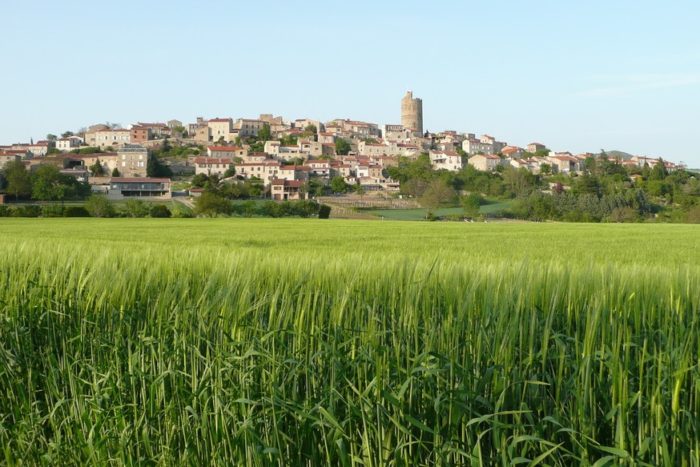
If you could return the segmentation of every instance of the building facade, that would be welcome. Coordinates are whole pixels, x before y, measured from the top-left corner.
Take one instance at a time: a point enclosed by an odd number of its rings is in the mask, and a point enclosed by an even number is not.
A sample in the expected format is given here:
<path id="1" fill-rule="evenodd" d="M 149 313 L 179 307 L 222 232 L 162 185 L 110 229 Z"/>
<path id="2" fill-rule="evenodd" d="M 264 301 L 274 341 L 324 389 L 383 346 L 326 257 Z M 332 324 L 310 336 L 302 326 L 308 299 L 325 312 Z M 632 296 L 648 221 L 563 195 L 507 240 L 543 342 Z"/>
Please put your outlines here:
<path id="1" fill-rule="evenodd" d="M 148 156 L 148 150 L 142 146 L 134 145 L 126 145 L 126 146 L 117 151 L 117 168 L 121 176 L 127 178 L 139 178 L 146 177 Z"/>

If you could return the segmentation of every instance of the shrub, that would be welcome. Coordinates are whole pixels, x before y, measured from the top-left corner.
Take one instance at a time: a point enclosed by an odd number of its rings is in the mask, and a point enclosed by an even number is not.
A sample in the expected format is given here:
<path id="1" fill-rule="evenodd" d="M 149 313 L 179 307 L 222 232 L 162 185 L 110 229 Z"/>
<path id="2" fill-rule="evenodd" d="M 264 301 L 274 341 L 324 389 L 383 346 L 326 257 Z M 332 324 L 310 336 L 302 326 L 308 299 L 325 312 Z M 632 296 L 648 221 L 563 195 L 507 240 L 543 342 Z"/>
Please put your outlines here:
<path id="1" fill-rule="evenodd" d="M 126 202 L 124 212 L 127 217 L 140 218 L 147 217 L 149 214 L 149 207 L 144 201 L 140 200 L 133 199 Z"/>
<path id="2" fill-rule="evenodd" d="M 190 218 L 194 217 L 192 211 L 184 205 L 180 203 L 175 203 L 171 210 L 172 218 Z"/>
<path id="3" fill-rule="evenodd" d="M 85 202 L 85 209 L 89 212 L 91 216 L 96 217 L 104 218 L 115 217 L 116 211 L 112 203 L 103 195 L 93 195 Z"/>
<path id="4" fill-rule="evenodd" d="M 63 217 L 90 217 L 90 215 L 86 208 L 82 206 L 67 206 L 63 211 Z"/>
<path id="5" fill-rule="evenodd" d="M 150 216 L 154 218 L 170 218 L 172 214 L 170 210 L 169 210 L 167 206 L 158 204 L 151 207 L 150 212 Z"/>
<path id="6" fill-rule="evenodd" d="M 201 196 L 196 199 L 194 212 L 198 215 L 208 217 L 214 217 L 231 213 L 232 209 L 231 203 L 226 199 L 212 192 L 203 192 Z"/>
<path id="7" fill-rule="evenodd" d="M 319 206 L 318 215 L 319 219 L 328 219 L 330 216 L 331 211 L 331 207 L 327 205 L 323 204 Z"/>
<path id="8" fill-rule="evenodd" d="M 26 205 L 22 206 L 17 206 L 12 209 L 12 217 L 38 217 L 41 215 L 42 211 L 40 206 L 32 205 Z"/>
<path id="9" fill-rule="evenodd" d="M 45 205 L 41 207 L 41 217 L 63 217 L 63 213 L 64 209 L 61 205 Z"/>

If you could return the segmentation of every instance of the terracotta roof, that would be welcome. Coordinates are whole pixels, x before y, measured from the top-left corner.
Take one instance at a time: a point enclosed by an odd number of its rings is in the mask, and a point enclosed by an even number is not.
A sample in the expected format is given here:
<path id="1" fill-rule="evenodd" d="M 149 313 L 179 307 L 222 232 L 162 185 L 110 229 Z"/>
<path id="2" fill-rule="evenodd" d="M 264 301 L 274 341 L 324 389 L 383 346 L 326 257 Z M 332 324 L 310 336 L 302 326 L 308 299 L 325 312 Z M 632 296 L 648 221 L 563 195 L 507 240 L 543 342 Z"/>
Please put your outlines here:
<path id="1" fill-rule="evenodd" d="M 301 187 L 303 184 L 303 182 L 298 180 L 273 179 L 271 182 L 271 185 L 280 185 L 292 187 Z"/>
<path id="2" fill-rule="evenodd" d="M 553 156 L 554 159 L 557 159 L 563 161 L 567 161 L 572 162 L 570 161 L 577 162 L 579 160 L 572 156 L 559 155 L 557 156 Z"/>
<path id="3" fill-rule="evenodd" d="M 251 166 L 280 166 L 280 162 L 276 161 L 264 161 L 266 162 L 248 163 L 242 163 L 236 164 L 237 167 L 242 166 L 246 167 Z"/>
<path id="4" fill-rule="evenodd" d="M 207 149 L 211 151 L 226 152 L 230 152 L 243 150 L 243 148 L 242 147 L 232 146 L 208 146 Z"/>
<path id="5" fill-rule="evenodd" d="M 286 166 L 282 166 L 281 165 L 280 170 L 287 170 L 304 171 L 308 171 L 310 167 L 305 166 L 295 165 L 288 165 Z"/>
<path id="6" fill-rule="evenodd" d="M 232 160 L 228 158 L 216 158 L 202 157 L 198 157 L 194 159 L 195 164 L 231 164 Z"/>

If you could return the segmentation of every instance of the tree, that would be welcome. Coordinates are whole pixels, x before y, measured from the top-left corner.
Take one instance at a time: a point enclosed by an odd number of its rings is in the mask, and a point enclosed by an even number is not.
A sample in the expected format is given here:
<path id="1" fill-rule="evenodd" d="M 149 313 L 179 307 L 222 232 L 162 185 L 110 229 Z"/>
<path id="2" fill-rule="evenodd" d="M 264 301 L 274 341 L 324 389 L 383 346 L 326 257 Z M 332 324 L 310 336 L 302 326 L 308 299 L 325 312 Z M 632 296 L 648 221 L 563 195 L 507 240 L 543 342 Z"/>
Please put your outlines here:
<path id="1" fill-rule="evenodd" d="M 112 171 L 111 176 L 114 177 L 120 177 L 121 175 L 118 169 L 118 168 L 115 167 Z"/>
<path id="2" fill-rule="evenodd" d="M 116 213 L 115 209 L 112 203 L 103 195 L 93 195 L 86 201 L 85 205 L 85 209 L 89 212 L 91 216 L 95 217 L 104 218 L 114 217 Z"/>
<path id="3" fill-rule="evenodd" d="M 104 174 L 104 169 L 101 162 L 100 162 L 99 158 L 97 158 L 95 163 L 89 167 L 90 172 L 93 177 L 103 176 Z"/>
<path id="4" fill-rule="evenodd" d="M 669 175 L 665 167 L 665 162 L 660 157 L 657 162 L 651 170 L 650 177 L 651 180 L 663 180 Z"/>
<path id="5" fill-rule="evenodd" d="M 63 138 L 67 138 L 75 135 L 74 134 L 72 131 L 65 131 L 65 132 L 61 134 L 62 139 Z"/>
<path id="6" fill-rule="evenodd" d="M 148 216 L 149 212 L 149 209 L 146 203 L 142 200 L 130 199 L 125 204 L 125 212 L 128 217 L 137 218 L 142 218 Z"/>
<path id="7" fill-rule="evenodd" d="M 296 136 L 292 135 L 288 135 L 280 138 L 280 144 L 283 146 L 293 146 L 297 145 L 298 140 Z"/>
<path id="8" fill-rule="evenodd" d="M 15 196 L 15 199 L 19 199 L 20 196 L 30 196 L 32 189 L 31 177 L 24 164 L 20 161 L 13 161 L 5 164 L 4 174 L 7 184 L 7 191 Z"/>
<path id="9" fill-rule="evenodd" d="M 195 214 L 207 217 L 215 217 L 220 214 L 229 214 L 231 210 L 231 203 L 223 197 L 215 193 L 205 191 L 196 199 L 194 210 Z"/>
<path id="10" fill-rule="evenodd" d="M 36 170 L 32 177 L 32 199 L 48 201 L 60 201 L 64 200 L 70 191 L 69 183 L 55 166 L 49 165 L 40 165 Z M 71 177 L 67 177 L 72 180 L 76 180 Z"/>
<path id="11" fill-rule="evenodd" d="M 147 164 L 147 168 L 146 172 L 148 177 L 171 177 L 172 173 L 171 169 L 167 166 L 161 163 L 159 159 L 153 154 L 149 153 Z"/>
<path id="12" fill-rule="evenodd" d="M 345 139 L 339 138 L 335 141 L 335 146 L 336 154 L 341 155 L 346 155 L 350 152 L 351 148 L 351 146 Z"/>
<path id="13" fill-rule="evenodd" d="M 335 193 L 344 193 L 346 192 L 348 187 L 347 184 L 342 176 L 337 176 L 332 179 L 331 180 L 330 184 L 331 190 Z"/>
<path id="14" fill-rule="evenodd" d="M 186 138 L 188 135 L 188 133 L 184 126 L 182 126 L 180 125 L 173 128 L 173 133 L 180 136 L 181 137 Z"/>
<path id="15" fill-rule="evenodd" d="M 269 124 L 265 123 L 262 127 L 258 132 L 257 137 L 258 140 L 264 142 L 268 141 L 272 139 L 271 129 Z"/>
<path id="16" fill-rule="evenodd" d="M 401 184 L 401 192 L 410 196 L 417 197 L 415 198 L 421 197 L 426 190 L 428 186 L 429 182 L 421 178 L 412 178 Z"/>
<path id="17" fill-rule="evenodd" d="M 483 199 L 478 193 L 472 193 L 462 198 L 462 206 L 464 210 L 464 215 L 470 218 L 474 218 L 478 216 L 480 211 L 480 207 L 482 203 Z"/>
<path id="18" fill-rule="evenodd" d="M 223 173 L 224 178 L 229 178 L 235 176 L 236 172 L 235 168 L 233 165 L 226 170 L 224 174 Z"/>
<path id="19" fill-rule="evenodd" d="M 524 168 L 517 169 L 513 167 L 506 167 L 503 171 L 503 180 L 505 185 L 515 197 L 527 195 L 534 188 L 535 182 L 535 177 L 531 172 Z"/>
<path id="20" fill-rule="evenodd" d="M 310 124 L 305 127 L 303 134 L 304 137 L 308 137 L 313 136 L 315 141 L 319 140 L 318 139 L 317 128 L 314 124 Z"/>
<path id="21" fill-rule="evenodd" d="M 209 176 L 203 173 L 199 173 L 201 174 L 196 174 L 191 180 L 191 186 L 197 188 L 203 188 L 205 185 L 209 180 Z"/>
<path id="22" fill-rule="evenodd" d="M 578 195 L 587 194 L 592 194 L 597 196 L 601 196 L 602 188 L 598 177 L 591 175 L 585 174 L 579 178 L 573 185 L 573 192 Z"/>
<path id="23" fill-rule="evenodd" d="M 453 201 L 456 196 L 455 191 L 442 180 L 438 179 L 431 181 L 420 199 L 420 204 L 428 209 L 429 216 L 431 213 L 442 205 Z"/>
<path id="24" fill-rule="evenodd" d="M 47 134 L 46 136 L 46 140 L 53 142 L 54 142 L 58 139 L 56 135 L 52 134 Z"/>

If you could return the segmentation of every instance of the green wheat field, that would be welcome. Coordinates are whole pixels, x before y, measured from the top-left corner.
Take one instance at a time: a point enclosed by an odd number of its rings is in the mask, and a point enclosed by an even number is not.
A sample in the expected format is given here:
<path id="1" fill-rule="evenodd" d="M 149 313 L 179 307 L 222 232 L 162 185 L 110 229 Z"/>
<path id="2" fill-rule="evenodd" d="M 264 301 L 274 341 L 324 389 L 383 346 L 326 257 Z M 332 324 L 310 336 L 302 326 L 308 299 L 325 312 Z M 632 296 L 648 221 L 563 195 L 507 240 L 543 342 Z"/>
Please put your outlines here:
<path id="1" fill-rule="evenodd" d="M 700 225 L 481 224 L 270 219 L 5 219 L 0 222 L 0 463 L 35 465 L 471 465 L 700 465 Z"/>

